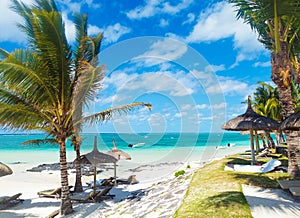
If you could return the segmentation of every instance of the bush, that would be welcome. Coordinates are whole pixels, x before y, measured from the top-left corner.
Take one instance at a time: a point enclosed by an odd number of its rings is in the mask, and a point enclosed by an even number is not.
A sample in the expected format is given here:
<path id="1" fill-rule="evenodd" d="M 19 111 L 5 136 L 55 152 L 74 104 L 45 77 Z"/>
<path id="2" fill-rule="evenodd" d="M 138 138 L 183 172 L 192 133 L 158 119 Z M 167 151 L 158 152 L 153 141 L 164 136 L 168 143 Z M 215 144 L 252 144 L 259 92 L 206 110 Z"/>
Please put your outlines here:
<path id="1" fill-rule="evenodd" d="M 184 170 L 180 170 L 176 172 L 175 173 L 175 177 L 177 177 L 186 173 L 185 172 Z"/>

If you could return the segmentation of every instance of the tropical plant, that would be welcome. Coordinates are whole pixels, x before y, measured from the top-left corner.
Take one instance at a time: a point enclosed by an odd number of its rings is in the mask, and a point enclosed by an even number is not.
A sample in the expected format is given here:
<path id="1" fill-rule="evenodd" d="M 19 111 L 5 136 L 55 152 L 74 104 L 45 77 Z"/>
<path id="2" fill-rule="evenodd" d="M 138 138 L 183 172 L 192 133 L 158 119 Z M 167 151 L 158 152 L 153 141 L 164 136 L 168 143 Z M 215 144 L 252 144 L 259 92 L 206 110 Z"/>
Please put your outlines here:
<path id="1" fill-rule="evenodd" d="M 77 41 L 80 45 L 73 51 L 67 41 L 63 22 L 61 14 L 58 10 L 54 0 L 35 0 L 34 5 L 29 6 L 16 0 L 12 0 L 12 9 L 22 17 L 24 21 L 17 26 L 28 36 L 28 49 L 17 49 L 10 54 L 1 48 L 0 53 L 2 60 L 0 64 L 0 123 L 5 129 L 28 130 L 38 130 L 47 133 L 51 141 L 55 141 L 59 144 L 60 156 L 61 185 L 62 189 L 60 214 L 65 215 L 71 213 L 73 209 L 71 201 L 68 180 L 66 153 L 66 142 L 69 137 L 78 136 L 80 128 L 84 122 L 92 122 L 104 120 L 111 117 L 113 111 L 109 110 L 83 118 L 82 107 L 92 101 L 99 90 L 104 74 L 103 66 L 98 66 L 97 56 L 99 52 L 102 35 L 98 35 L 94 38 L 86 36 L 85 28 L 77 27 Z M 127 111 L 137 106 L 145 106 L 150 108 L 151 104 L 139 103 L 116 107 L 116 111 Z M 78 19 L 85 20 L 85 16 L 76 15 Z M 80 144 L 79 138 L 72 138 L 74 142 Z"/>
<path id="2" fill-rule="evenodd" d="M 254 93 L 254 101 L 252 102 L 254 107 L 255 112 L 259 114 L 270 118 L 279 122 L 282 120 L 281 110 L 280 105 L 278 93 L 278 89 L 273 87 L 270 85 L 266 83 L 262 82 L 257 82 L 260 86 L 256 88 L 255 92 Z"/>
<path id="3" fill-rule="evenodd" d="M 299 60 L 298 56 L 299 52 L 299 40 L 298 35 L 300 31 L 300 23 L 299 19 L 300 9 L 300 0 L 278 1 L 280 0 L 229 0 L 237 9 L 237 19 L 241 18 L 257 32 L 259 36 L 259 41 L 263 43 L 267 49 L 271 51 L 272 74 L 271 78 L 278 88 L 280 102 L 283 118 L 286 118 L 294 112 L 294 107 L 291 92 L 291 81 L 293 73 L 297 79 L 299 76 Z M 294 138 L 297 137 L 297 133 L 288 131 L 286 133 L 288 145 L 289 161 L 289 174 L 295 177 L 300 177 L 300 155 L 298 151 L 300 145 L 294 142 Z"/>
<path id="4" fill-rule="evenodd" d="M 259 114 L 263 116 L 268 117 L 279 122 L 281 121 L 281 113 L 278 95 L 278 89 L 274 88 L 270 85 L 264 82 L 257 82 L 260 86 L 256 88 L 255 92 L 254 93 L 254 101 L 252 101 L 254 111 Z M 274 140 L 272 138 L 270 134 L 270 132 L 266 132 L 263 134 L 259 134 L 265 146 L 265 144 L 264 140 L 267 139 L 269 147 L 274 148 L 275 146 Z"/>

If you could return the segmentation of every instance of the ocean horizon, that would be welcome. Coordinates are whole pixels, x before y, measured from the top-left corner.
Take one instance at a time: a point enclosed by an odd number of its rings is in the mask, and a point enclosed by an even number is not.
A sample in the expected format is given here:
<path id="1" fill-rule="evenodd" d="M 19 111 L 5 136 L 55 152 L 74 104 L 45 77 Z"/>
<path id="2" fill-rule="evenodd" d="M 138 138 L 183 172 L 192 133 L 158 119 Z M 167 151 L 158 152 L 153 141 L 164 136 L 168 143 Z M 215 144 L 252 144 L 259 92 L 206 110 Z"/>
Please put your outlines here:
<path id="1" fill-rule="evenodd" d="M 112 139 L 115 140 L 118 148 L 124 150 L 140 149 L 144 150 L 163 149 L 171 149 L 185 147 L 226 146 L 229 144 L 232 146 L 242 146 L 249 145 L 249 135 L 242 135 L 237 132 L 204 133 L 179 133 L 172 132 L 168 133 L 137 133 L 133 134 L 125 133 L 87 133 L 81 134 L 82 140 L 81 151 L 88 151 L 93 149 L 94 140 L 94 136 L 97 136 L 97 145 L 99 150 L 110 150 L 113 146 Z M 46 138 L 46 134 L 38 133 L 19 133 L 13 134 L 9 133 L 0 134 L 0 149 L 2 152 L 7 151 L 29 151 L 40 150 L 49 151 L 58 149 L 58 145 L 43 144 L 38 146 L 30 144 L 24 145 L 22 143 L 29 140 L 42 139 Z M 74 150 L 69 141 L 67 143 L 67 150 Z M 134 148 L 129 147 L 129 145 L 136 145 L 138 144 L 142 146 Z"/>

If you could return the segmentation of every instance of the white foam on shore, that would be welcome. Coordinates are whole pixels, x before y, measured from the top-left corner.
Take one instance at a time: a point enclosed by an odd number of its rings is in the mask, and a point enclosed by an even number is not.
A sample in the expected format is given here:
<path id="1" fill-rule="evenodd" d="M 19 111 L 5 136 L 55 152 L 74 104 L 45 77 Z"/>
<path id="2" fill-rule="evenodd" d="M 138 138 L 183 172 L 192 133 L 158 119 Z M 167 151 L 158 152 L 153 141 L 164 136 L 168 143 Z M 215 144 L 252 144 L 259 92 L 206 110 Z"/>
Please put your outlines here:
<path id="1" fill-rule="evenodd" d="M 123 186 L 119 186 L 110 191 L 117 196 L 112 201 L 108 201 L 100 204 L 73 204 L 76 212 L 69 217 L 99 217 L 98 208 L 103 210 L 103 203 L 110 211 L 110 208 L 118 208 L 119 212 L 122 213 L 122 208 L 133 211 L 134 205 L 129 200 L 118 202 L 132 192 L 140 190 L 148 190 L 150 194 L 145 197 L 141 196 L 139 202 L 147 204 L 154 211 L 155 203 L 159 199 L 154 197 L 153 191 L 164 193 L 172 192 L 171 188 L 171 184 L 177 184 L 174 178 L 174 173 L 180 169 L 186 169 L 188 163 L 191 167 L 191 171 L 195 170 L 203 165 L 203 163 L 229 155 L 241 152 L 248 148 L 248 147 L 232 147 L 218 150 L 214 149 L 207 150 L 200 152 L 200 150 L 186 151 L 182 148 L 174 149 L 171 151 L 155 151 L 148 153 L 137 150 L 130 152 L 133 161 L 118 161 L 117 176 L 122 178 L 126 178 L 130 175 L 134 174 L 140 183 L 135 185 Z M 60 187 L 60 175 L 58 171 L 29 172 L 25 170 L 44 163 L 54 163 L 59 161 L 59 152 L 47 151 L 38 151 L 36 152 L 6 152 L 1 154 L 1 161 L 9 165 L 14 172 L 11 176 L 0 177 L 0 196 L 12 195 L 20 192 L 22 194 L 21 198 L 26 200 L 23 203 L 9 209 L 1 211 L 1 217 L 12 217 L 16 216 L 25 217 L 45 217 L 55 210 L 59 208 L 60 200 L 46 198 L 38 198 L 37 191 Z M 155 208 L 155 210 L 163 214 L 164 210 L 174 212 L 170 208 L 178 207 L 189 183 L 184 184 L 181 190 L 175 189 L 178 193 L 169 204 L 167 200 L 159 203 L 164 207 Z M 107 171 L 102 173 L 96 178 L 105 178 L 113 176 L 113 166 Z M 69 184 L 74 186 L 75 177 L 75 173 L 69 172 Z M 68 161 L 74 160 L 74 152 L 68 152 Z M 83 175 L 83 183 L 93 180 L 91 176 L 87 177 Z M 153 184 L 158 184 L 162 188 L 154 191 Z M 106 213 L 112 217 L 121 217 L 114 214 Z M 165 198 L 171 197 L 166 194 Z M 145 208 L 144 213 L 148 212 Z M 177 199 L 177 204 L 174 200 Z M 18 164 L 12 164 L 18 162 Z"/>

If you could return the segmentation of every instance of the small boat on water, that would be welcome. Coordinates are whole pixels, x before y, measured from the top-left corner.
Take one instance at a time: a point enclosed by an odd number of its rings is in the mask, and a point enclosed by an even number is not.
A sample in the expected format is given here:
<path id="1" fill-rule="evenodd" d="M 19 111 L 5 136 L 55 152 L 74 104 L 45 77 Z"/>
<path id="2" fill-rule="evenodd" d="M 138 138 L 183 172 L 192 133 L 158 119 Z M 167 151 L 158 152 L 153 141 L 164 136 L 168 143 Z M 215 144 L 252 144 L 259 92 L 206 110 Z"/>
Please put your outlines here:
<path id="1" fill-rule="evenodd" d="M 128 147 L 137 148 L 137 147 L 141 147 L 145 146 L 145 143 L 138 143 L 134 144 L 129 144 Z"/>

